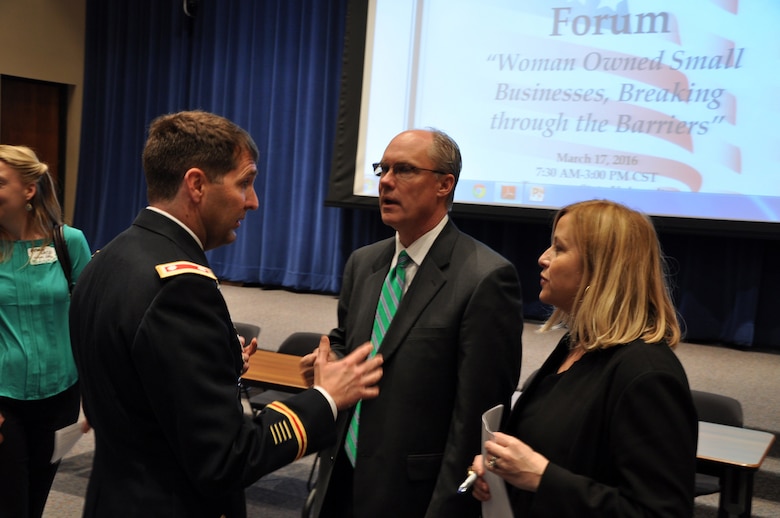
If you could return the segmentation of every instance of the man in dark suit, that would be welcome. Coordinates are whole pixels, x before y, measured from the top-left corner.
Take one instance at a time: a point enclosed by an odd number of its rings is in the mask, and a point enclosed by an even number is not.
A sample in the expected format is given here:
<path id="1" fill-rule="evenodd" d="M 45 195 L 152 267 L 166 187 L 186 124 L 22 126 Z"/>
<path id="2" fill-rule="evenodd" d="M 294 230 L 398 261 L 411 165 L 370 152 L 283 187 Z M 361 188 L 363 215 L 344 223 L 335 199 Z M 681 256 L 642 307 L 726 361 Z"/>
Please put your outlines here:
<path id="1" fill-rule="evenodd" d="M 402 253 L 412 260 L 404 269 L 404 288 L 397 309 L 377 348 L 384 360 L 379 397 L 360 404 L 358 425 L 353 429 L 351 411 L 339 416 L 339 438 L 334 447 L 320 455 L 322 460 L 313 509 L 318 518 L 478 517 L 481 510 L 470 496 L 456 493 L 476 452 L 480 451 L 481 413 L 502 402 L 508 407 L 519 378 L 521 361 L 522 312 L 519 279 L 513 265 L 488 247 L 459 231 L 448 216 L 461 166 L 459 146 L 442 131 L 414 130 L 401 133 L 392 140 L 374 170 L 379 178 L 379 203 L 383 222 L 396 230 L 396 236 L 354 251 L 346 264 L 338 308 L 338 327 L 329 334 L 335 358 L 355 349 L 371 337 L 383 282 Z M 345 452 L 345 436 L 357 437 L 354 461 Z M 305 375 L 314 358 L 312 354 L 301 361 Z"/>
<path id="2" fill-rule="evenodd" d="M 327 362 L 326 353 L 318 361 L 316 386 L 283 402 L 272 402 L 254 421 L 242 413 L 238 383 L 256 339 L 243 351 L 215 277 L 203 251 L 232 242 L 247 211 L 259 207 L 254 185 L 258 149 L 247 132 L 220 116 L 196 111 L 161 116 L 151 124 L 143 158 L 150 206 L 140 213 L 132 225 L 98 253 L 85 269 L 73 293 L 70 318 L 72 344 L 81 384 L 85 413 L 95 432 L 95 454 L 83 514 L 88 517 L 241 517 L 247 515 L 243 489 L 259 477 L 334 441 L 336 414 L 361 399 L 376 397 L 381 361 L 364 361 L 371 351 L 370 346 L 361 348 L 342 365 Z"/>

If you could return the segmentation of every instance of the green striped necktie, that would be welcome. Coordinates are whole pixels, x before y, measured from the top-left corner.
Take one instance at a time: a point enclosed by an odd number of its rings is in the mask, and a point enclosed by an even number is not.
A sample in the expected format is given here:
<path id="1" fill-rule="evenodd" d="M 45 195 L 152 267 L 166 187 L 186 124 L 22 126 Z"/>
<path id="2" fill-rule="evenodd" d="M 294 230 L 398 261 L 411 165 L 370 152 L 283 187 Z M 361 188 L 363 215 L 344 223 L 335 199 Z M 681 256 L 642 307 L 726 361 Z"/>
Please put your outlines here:
<path id="1" fill-rule="evenodd" d="M 377 307 L 371 338 L 371 342 L 373 346 L 372 357 L 376 354 L 388 329 L 400 302 L 405 284 L 405 268 L 411 260 L 405 250 L 400 252 L 396 266 L 390 270 L 384 282 Z M 357 444 L 360 412 L 362 400 L 357 403 L 352 419 L 351 419 L 345 443 L 345 450 L 353 468 L 356 464 Z"/>

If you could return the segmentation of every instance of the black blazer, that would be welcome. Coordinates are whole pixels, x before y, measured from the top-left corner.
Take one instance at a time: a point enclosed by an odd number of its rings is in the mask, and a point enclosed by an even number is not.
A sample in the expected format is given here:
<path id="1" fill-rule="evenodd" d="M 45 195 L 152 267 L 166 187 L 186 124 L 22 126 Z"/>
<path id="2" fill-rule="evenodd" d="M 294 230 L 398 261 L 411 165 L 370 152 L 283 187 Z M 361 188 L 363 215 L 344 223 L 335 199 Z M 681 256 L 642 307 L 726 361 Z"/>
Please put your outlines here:
<path id="1" fill-rule="evenodd" d="M 588 353 L 560 375 L 557 370 L 568 353 L 568 337 L 564 337 L 518 400 L 507 423 L 506 432 L 519 438 L 550 460 L 536 493 L 525 492 L 507 485 L 515 516 L 570 518 L 611 516 L 632 517 L 691 517 L 693 508 L 698 421 L 684 369 L 674 353 L 665 343 L 647 344 L 639 340 L 630 343 Z"/>
<path id="2" fill-rule="evenodd" d="M 402 300 L 380 348 L 384 361 L 379 398 L 362 402 L 357 463 L 354 473 L 355 510 L 357 518 L 439 517 L 479 516 L 481 506 L 471 495 L 455 492 L 480 446 L 481 413 L 499 403 L 508 404 L 519 379 L 523 322 L 519 281 L 514 266 L 491 249 L 459 231 L 450 220 L 436 240 Z M 369 340 L 381 287 L 395 251 L 393 237 L 355 251 L 346 264 L 338 309 L 338 327 L 330 335 L 335 350 L 345 353 Z M 343 442 L 351 412 L 340 414 L 339 438 L 335 447 L 323 453 L 313 513 L 317 517 L 329 492 L 335 494 L 340 481 L 330 478 L 337 455 L 344 455 Z"/>
<path id="3" fill-rule="evenodd" d="M 317 390 L 309 390 L 263 412 L 254 422 L 243 415 L 237 382 L 242 365 L 239 343 L 226 305 L 200 246 L 180 225 L 155 211 L 143 210 L 132 225 L 98 253 L 86 267 L 73 293 L 70 318 L 72 344 L 81 382 L 85 413 L 95 432 L 95 455 L 83 514 L 88 517 L 241 517 L 246 515 L 243 489 L 257 478 L 334 441 L 335 423 L 328 403 Z M 202 266 L 182 274 L 169 276 L 156 270 L 157 265 L 186 261 Z"/>

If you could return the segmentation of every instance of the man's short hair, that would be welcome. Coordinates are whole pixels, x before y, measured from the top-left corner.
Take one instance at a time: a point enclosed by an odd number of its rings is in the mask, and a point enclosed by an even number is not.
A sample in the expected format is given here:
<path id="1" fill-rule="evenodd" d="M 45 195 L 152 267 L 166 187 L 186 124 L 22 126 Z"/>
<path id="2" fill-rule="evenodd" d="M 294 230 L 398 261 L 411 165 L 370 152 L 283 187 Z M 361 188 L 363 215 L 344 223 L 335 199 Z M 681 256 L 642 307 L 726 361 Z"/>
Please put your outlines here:
<path id="1" fill-rule="evenodd" d="M 436 169 L 453 175 L 455 179 L 452 190 L 447 200 L 448 210 L 452 206 L 454 199 L 455 189 L 457 185 L 462 166 L 462 159 L 460 150 L 458 145 L 447 133 L 435 128 L 426 128 L 433 134 L 433 141 L 429 155 L 436 165 Z"/>
<path id="2" fill-rule="evenodd" d="M 184 111 L 176 113 L 159 116 L 150 123 L 148 138 L 143 153 L 143 164 L 147 185 L 147 197 L 150 202 L 173 199 L 178 191 L 185 174 L 190 168 L 198 168 L 204 171 L 209 181 L 220 183 L 224 175 L 238 167 L 239 157 L 245 152 L 249 152 L 253 160 L 257 160 L 259 154 L 256 144 L 247 132 L 226 118 L 203 111 Z"/>

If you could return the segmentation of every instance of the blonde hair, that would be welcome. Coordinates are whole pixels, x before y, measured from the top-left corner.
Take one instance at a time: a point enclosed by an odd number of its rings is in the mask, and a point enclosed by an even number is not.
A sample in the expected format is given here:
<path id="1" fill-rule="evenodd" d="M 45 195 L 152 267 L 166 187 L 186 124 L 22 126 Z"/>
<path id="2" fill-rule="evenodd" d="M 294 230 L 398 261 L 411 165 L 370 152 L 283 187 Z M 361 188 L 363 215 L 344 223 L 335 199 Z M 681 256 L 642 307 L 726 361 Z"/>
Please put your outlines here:
<path id="1" fill-rule="evenodd" d="M 53 228 L 55 224 L 62 225 L 62 210 L 56 194 L 55 184 L 49 172 L 48 165 L 40 161 L 33 150 L 25 146 L 0 145 L 0 160 L 20 174 L 22 183 L 26 185 L 36 183 L 36 193 L 29 202 L 32 207 L 31 214 L 34 230 L 44 235 L 47 242 L 53 240 Z M 8 259 L 13 248 L 13 239 L 4 228 L 0 227 L 0 262 Z"/>
<path id="2" fill-rule="evenodd" d="M 570 315 L 557 308 L 541 329 L 546 330 L 563 323 L 568 327 L 572 344 L 577 344 L 588 350 L 601 349 L 641 339 L 648 343 L 664 341 L 673 349 L 679 341 L 682 333 L 666 282 L 666 265 L 653 224 L 645 215 L 614 202 L 603 200 L 591 200 L 570 205 L 560 210 L 554 219 L 553 232 L 562 216 L 567 215 L 574 242 L 582 257 L 582 280 Z"/>

